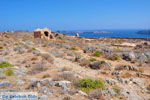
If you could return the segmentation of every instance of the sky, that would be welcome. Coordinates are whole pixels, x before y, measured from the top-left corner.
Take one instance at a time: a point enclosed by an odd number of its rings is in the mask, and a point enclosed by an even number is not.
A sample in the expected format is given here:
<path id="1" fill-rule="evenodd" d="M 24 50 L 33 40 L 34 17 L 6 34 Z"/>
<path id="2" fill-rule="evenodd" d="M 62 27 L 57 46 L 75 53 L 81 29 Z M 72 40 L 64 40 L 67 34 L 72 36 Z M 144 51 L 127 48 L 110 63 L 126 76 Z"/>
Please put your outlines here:
<path id="1" fill-rule="evenodd" d="M 47 27 L 53 30 L 83 30 L 104 29 L 150 29 L 150 0 L 0 0 L 0 30 L 33 30 L 36 28 L 42 28 Z"/>

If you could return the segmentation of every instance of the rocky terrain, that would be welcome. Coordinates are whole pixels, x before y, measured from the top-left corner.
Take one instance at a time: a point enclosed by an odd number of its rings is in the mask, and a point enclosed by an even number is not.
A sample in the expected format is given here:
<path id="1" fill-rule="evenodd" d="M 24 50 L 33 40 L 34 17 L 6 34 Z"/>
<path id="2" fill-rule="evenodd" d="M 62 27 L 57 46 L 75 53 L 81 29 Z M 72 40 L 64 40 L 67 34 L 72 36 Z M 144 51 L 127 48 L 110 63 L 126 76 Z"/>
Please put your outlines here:
<path id="1" fill-rule="evenodd" d="M 54 40 L 35 39 L 33 36 L 33 32 L 23 31 L 14 32 L 10 32 L 0 33 L 0 92 L 37 92 L 39 96 L 38 99 L 41 100 L 150 100 L 150 40 L 138 39 L 128 39 L 106 38 L 93 39 L 68 36 L 60 34 L 56 34 Z"/>

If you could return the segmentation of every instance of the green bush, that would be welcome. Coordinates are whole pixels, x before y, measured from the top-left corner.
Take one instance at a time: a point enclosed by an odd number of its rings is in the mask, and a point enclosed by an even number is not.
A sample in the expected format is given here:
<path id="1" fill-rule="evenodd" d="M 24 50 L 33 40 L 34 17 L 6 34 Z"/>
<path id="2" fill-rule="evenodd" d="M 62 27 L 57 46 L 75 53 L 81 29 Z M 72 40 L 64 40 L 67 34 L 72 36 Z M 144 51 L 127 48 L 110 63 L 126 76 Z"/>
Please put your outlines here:
<path id="1" fill-rule="evenodd" d="M 14 71 L 10 69 L 7 70 L 3 72 L 6 76 L 10 76 L 14 75 Z"/>
<path id="2" fill-rule="evenodd" d="M 116 88 L 112 88 L 114 92 L 117 92 L 115 93 L 120 94 L 120 89 Z"/>
<path id="3" fill-rule="evenodd" d="M 95 58 L 92 58 L 88 60 L 92 62 L 97 61 Z"/>
<path id="4" fill-rule="evenodd" d="M 36 50 L 36 48 L 32 48 L 32 50 Z"/>
<path id="5" fill-rule="evenodd" d="M 102 54 L 102 52 L 98 51 L 96 51 L 93 55 L 93 56 L 98 57 L 100 57 Z"/>
<path id="6" fill-rule="evenodd" d="M 101 79 L 93 80 L 95 79 L 86 78 L 84 79 L 79 80 L 79 84 L 78 85 L 79 89 L 87 93 L 94 89 L 103 88 L 104 88 L 105 84 L 105 82 Z"/>
<path id="7" fill-rule="evenodd" d="M 2 45 L 1 47 L 0 45 L 0 49 L 3 49 Z"/>
<path id="8" fill-rule="evenodd" d="M 11 67 L 13 67 L 13 65 L 7 62 L 0 62 L 0 68 Z"/>
<path id="9" fill-rule="evenodd" d="M 79 50 L 75 47 L 72 47 L 71 50 Z"/>
<path id="10" fill-rule="evenodd" d="M 120 60 L 122 58 L 118 56 L 112 56 L 108 58 L 113 61 L 118 60 Z"/>

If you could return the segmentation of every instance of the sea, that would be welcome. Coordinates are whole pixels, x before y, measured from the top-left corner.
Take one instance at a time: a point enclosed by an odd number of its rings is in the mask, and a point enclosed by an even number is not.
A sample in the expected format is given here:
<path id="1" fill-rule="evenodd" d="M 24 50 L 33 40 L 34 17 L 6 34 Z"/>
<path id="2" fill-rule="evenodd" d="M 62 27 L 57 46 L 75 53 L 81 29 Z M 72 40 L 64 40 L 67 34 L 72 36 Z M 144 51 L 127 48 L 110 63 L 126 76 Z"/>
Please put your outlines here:
<path id="1" fill-rule="evenodd" d="M 81 37 L 96 38 L 109 37 L 124 38 L 150 38 L 150 34 L 137 34 L 138 31 L 142 31 L 140 30 L 100 30 L 103 31 L 108 31 L 108 33 L 88 33 L 90 32 L 84 33 L 78 33 L 80 36 Z M 72 32 L 72 33 L 67 32 L 69 33 L 63 33 L 69 35 L 73 35 L 73 36 L 77 34 Z"/>

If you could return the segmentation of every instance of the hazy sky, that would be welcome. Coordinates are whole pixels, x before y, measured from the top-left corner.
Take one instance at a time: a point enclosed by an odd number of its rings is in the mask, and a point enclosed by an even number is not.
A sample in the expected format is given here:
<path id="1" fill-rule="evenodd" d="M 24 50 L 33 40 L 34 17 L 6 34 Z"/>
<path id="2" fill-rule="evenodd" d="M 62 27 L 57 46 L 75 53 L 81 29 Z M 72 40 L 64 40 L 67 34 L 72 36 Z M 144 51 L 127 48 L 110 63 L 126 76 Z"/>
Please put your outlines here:
<path id="1" fill-rule="evenodd" d="M 64 30 L 85 29 L 140 29 L 146 29 L 150 28 L 150 0 L 0 0 L 0 30 L 31 30 L 35 28 L 42 27 L 40 28 L 47 27 L 48 27 L 54 30 Z"/>

